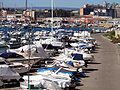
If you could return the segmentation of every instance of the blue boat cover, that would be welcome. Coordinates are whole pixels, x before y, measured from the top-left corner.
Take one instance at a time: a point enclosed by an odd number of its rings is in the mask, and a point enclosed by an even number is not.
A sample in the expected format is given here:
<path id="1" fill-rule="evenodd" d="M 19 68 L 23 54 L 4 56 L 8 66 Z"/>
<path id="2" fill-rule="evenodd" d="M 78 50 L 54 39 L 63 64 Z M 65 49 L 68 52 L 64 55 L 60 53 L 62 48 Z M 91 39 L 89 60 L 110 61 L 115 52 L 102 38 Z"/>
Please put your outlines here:
<path id="1" fill-rule="evenodd" d="M 23 56 L 13 52 L 3 52 L 1 55 L 0 53 L 0 57 L 7 59 L 10 58 L 23 58 Z"/>
<path id="2" fill-rule="evenodd" d="M 82 48 L 80 49 L 87 48 L 87 45 L 81 45 L 78 47 Z"/>
<path id="3" fill-rule="evenodd" d="M 71 54 L 73 58 L 73 60 L 83 60 L 83 54 Z"/>
<path id="4" fill-rule="evenodd" d="M 74 65 L 72 61 L 68 61 L 67 64 L 73 66 L 74 68 Z"/>
<path id="5" fill-rule="evenodd" d="M 50 71 L 54 71 L 54 72 L 58 70 L 60 68 L 56 67 L 42 67 L 38 69 L 37 72 L 41 72 Z M 59 73 L 70 74 L 68 75 L 73 75 L 73 72 L 69 71 L 66 71 L 62 69 L 62 70 L 59 71 Z"/>

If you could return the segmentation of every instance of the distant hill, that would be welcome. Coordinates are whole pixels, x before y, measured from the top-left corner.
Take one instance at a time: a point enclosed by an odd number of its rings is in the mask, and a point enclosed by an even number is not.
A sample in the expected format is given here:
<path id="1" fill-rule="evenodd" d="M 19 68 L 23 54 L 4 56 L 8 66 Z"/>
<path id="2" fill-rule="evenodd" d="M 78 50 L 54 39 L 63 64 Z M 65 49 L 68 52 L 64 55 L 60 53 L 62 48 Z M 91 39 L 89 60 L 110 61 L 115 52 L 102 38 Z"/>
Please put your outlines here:
<path id="1" fill-rule="evenodd" d="M 36 10 L 47 9 L 51 9 L 51 7 L 28 7 L 28 9 L 32 9 L 35 10 L 38 9 Z M 79 8 L 75 8 L 63 7 L 56 7 L 53 9 L 58 9 L 71 10 L 79 10 Z M 16 7 L 16 9 L 25 9 L 25 7 Z M 12 7 L 6 7 L 9 8 L 14 8 Z"/>

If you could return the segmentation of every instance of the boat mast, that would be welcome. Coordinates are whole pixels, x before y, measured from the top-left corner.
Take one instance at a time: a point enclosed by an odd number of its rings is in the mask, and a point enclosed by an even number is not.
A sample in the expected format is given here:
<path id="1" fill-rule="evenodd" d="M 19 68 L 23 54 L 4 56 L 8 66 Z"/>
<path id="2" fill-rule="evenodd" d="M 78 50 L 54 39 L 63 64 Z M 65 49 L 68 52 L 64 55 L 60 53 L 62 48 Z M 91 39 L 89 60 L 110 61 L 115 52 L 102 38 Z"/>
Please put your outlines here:
<path id="1" fill-rule="evenodd" d="M 54 11 L 54 3 L 53 5 L 54 1 L 55 0 L 51 0 L 51 18 L 52 16 L 51 23 L 51 31 L 53 34 L 53 29 L 54 25 L 53 27 L 53 20 L 54 16 L 53 13 L 54 15 L 53 9 Z"/>
<path id="2" fill-rule="evenodd" d="M 29 49 L 28 60 L 28 72 L 30 70 L 30 56 L 31 52 L 30 47 L 30 34 L 31 28 L 29 27 L 30 30 L 28 31 L 29 33 Z M 30 77 L 29 72 L 27 73 L 28 75 L 28 90 L 30 90 Z M 26 0 L 25 3 L 25 9 L 27 12 L 28 6 L 27 8 L 28 2 L 28 0 Z"/>
<path id="3" fill-rule="evenodd" d="M 26 0 L 25 5 L 26 11 L 27 9 L 27 0 Z"/>

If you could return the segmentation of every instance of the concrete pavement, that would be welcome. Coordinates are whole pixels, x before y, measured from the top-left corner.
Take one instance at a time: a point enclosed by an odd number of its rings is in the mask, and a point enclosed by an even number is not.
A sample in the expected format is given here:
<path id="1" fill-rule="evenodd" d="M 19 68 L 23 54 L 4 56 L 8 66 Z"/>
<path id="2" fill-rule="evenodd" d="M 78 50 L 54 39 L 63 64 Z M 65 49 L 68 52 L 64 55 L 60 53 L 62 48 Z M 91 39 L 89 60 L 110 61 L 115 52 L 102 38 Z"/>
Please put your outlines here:
<path id="1" fill-rule="evenodd" d="M 120 51 L 120 47 L 119 47 L 116 45 L 112 43 L 101 35 L 102 34 L 96 34 L 92 36 L 97 40 L 99 45 L 100 45 L 98 50 L 97 48 L 97 51 L 98 53 L 93 54 L 95 55 L 95 60 L 96 64 L 91 64 L 89 65 L 87 71 L 88 69 L 88 73 L 87 74 L 89 77 L 82 79 L 82 82 L 80 82 L 84 85 L 83 86 L 79 86 L 80 90 L 120 90 L 120 53 L 119 55 Z"/>

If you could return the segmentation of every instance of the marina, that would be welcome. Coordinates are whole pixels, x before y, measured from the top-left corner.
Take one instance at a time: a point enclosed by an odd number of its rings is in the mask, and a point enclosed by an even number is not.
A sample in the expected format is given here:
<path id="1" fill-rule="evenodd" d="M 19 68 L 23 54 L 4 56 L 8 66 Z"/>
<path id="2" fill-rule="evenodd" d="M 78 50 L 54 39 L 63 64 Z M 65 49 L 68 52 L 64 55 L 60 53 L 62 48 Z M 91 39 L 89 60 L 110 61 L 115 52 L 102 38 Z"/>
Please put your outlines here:
<path id="1" fill-rule="evenodd" d="M 14 78 L 9 78 L 10 80 L 6 82 L 8 85 L 13 81 L 10 81 L 15 79 L 15 82 L 19 84 L 21 89 L 27 89 L 28 76 L 30 79 L 31 77 L 29 85 L 31 85 L 31 89 L 34 88 L 42 88 L 38 85 L 41 84 L 41 86 L 43 82 L 47 82 L 50 83 L 50 82 L 54 85 L 58 85 L 59 87 L 63 89 L 68 88 L 74 88 L 76 87 L 76 83 L 80 81 L 82 77 L 86 77 L 86 74 L 83 72 L 82 67 L 87 67 L 89 62 L 93 62 L 91 61 L 95 59 L 94 58 L 93 54 L 91 54 L 95 49 L 95 45 L 97 45 L 97 43 L 95 43 L 95 39 L 90 37 L 90 31 L 77 31 L 73 30 L 57 29 L 53 35 L 51 37 L 51 32 L 49 31 L 36 31 L 31 33 L 32 30 L 28 32 L 26 31 L 22 33 L 18 34 L 20 31 L 13 30 L 9 33 L 8 34 L 12 33 L 13 34 L 6 36 L 9 38 L 20 38 L 26 36 L 25 40 L 27 41 L 28 38 L 29 42 L 30 43 L 22 44 L 20 42 L 20 45 L 24 45 L 23 46 L 11 48 L 10 46 L 3 52 L 2 52 L 0 56 L 2 61 L 1 62 L 7 64 L 6 66 L 15 71 L 19 77 L 17 80 L 14 76 Z M 3 75 L 2 77 L 3 87 L 5 87 L 6 86 L 4 81 L 8 79 L 3 79 Z M 45 87 L 44 88 L 53 88 L 56 90 L 59 90 L 54 87 L 49 86 Z M 21 77 L 24 81 L 22 83 L 20 79 Z M 9 44 L 9 41 L 5 42 L 7 43 L 8 42 Z M 35 39 L 33 38 L 38 37 Z M 67 40 L 65 39 L 68 38 Z M 23 40 L 18 40 L 21 41 Z"/>
<path id="2" fill-rule="evenodd" d="M 9 2 L 2 0 L 0 2 L 0 90 L 120 90 L 120 81 L 119 77 L 120 63 L 120 28 L 120 3 L 103 2 L 99 1 L 99 4 L 93 4 L 92 5 L 93 1 L 88 1 L 78 5 L 78 2 L 81 3 L 81 1 L 71 1 L 67 4 L 68 3 L 63 3 L 63 0 L 59 1 L 52 0 L 48 1 L 31 1 L 25 0 L 19 2 L 15 0 Z M 11 2 L 15 2 L 13 7 Z M 90 2 L 92 4 L 86 4 Z M 86 5 L 81 5 L 84 3 Z"/>
<path id="3" fill-rule="evenodd" d="M 120 69 L 118 68 L 119 66 L 119 55 L 118 52 L 120 51 L 116 49 L 120 49 L 119 46 L 113 44 L 107 39 L 102 36 L 102 34 L 93 34 L 92 37 L 94 37 L 97 41 L 98 46 L 97 46 L 95 51 L 93 52 L 94 56 L 94 60 L 91 62 L 89 62 L 87 68 L 83 66 L 82 65 L 84 73 L 86 74 L 86 75 L 84 79 L 82 75 L 81 78 L 83 78 L 79 81 L 81 81 L 80 87 L 78 84 L 76 87 L 77 90 L 81 90 L 79 89 L 85 90 L 83 89 L 88 90 L 94 90 L 98 89 L 98 90 L 104 89 L 102 90 L 108 89 L 113 90 L 116 89 L 114 88 L 119 89 L 119 85 L 117 84 L 110 82 L 106 84 L 103 82 L 106 82 L 106 79 L 111 80 L 110 77 L 114 76 L 113 75 L 118 75 L 113 78 L 112 79 L 118 82 L 115 82 L 117 83 L 119 82 L 117 78 L 119 75 L 119 74 L 115 74 L 116 73 L 116 69 Z M 36 77 L 36 70 L 41 67 L 40 65 L 39 67 L 40 63 L 38 64 L 38 62 L 35 66 L 34 64 L 32 68 L 31 67 L 30 76 L 32 80 L 32 76 L 35 77 Z M 19 87 L 19 83 L 18 82 L 18 87 L 17 84 L 15 84 L 17 87 L 9 87 L 9 84 L 5 86 L 8 86 L 3 88 L 5 89 L 0 89 L 2 90 L 21 90 L 21 87 Z M 52 60 L 51 62 L 49 59 L 45 61 L 47 61 L 48 65 L 45 65 L 45 66 L 49 67 L 47 68 L 53 67 L 53 63 L 52 66 L 50 63 L 54 61 Z M 105 74 L 105 72 L 107 72 L 106 75 L 107 76 L 104 80 L 103 78 Z M 67 73 L 70 70 L 73 70 L 73 66 L 72 69 L 70 69 L 71 67 L 71 66 L 69 67 Z M 108 86 L 107 87 L 105 86 L 110 84 L 110 83 L 113 85 L 111 85 L 112 87 Z M 111 69 L 108 66 L 113 66 L 115 65 L 115 67 L 111 67 Z M 109 48 L 114 48 L 113 50 L 109 50 Z M 43 67 L 45 63 L 46 64 L 47 63 L 43 61 L 43 65 Z M 46 75 L 47 74 L 52 72 L 47 71 Z M 114 72 L 114 74 L 113 74 L 111 72 L 112 69 Z M 118 85 L 118 86 L 113 87 L 113 86 L 114 85 Z M 114 62 L 111 60 L 115 59 L 115 61 Z M 106 62 L 108 62 L 107 65 L 109 65 L 107 66 L 106 66 Z M 118 53 L 116 54 L 114 54 L 114 52 Z M 27 78 L 29 76 L 26 76 L 26 80 Z M 55 70 L 58 70 L 56 69 L 52 68 Z M 110 71 L 109 73 L 108 71 L 109 69 Z M 44 75 L 43 73 L 40 75 Z M 36 68 L 35 68 L 36 66 L 37 65 L 37 68 Z M 35 71 L 31 70 L 34 69 Z M 44 71 L 46 69 L 45 67 Z M 39 69 L 38 69 L 39 71 L 41 70 Z M 113 56 L 116 55 L 118 56 Z M 59 58 L 61 59 L 60 56 Z M 107 60 L 109 61 L 104 61 Z M 80 69 L 79 71 L 81 72 Z M 106 70 L 107 70 L 107 71 L 103 71 Z M 103 87 L 100 86 L 102 85 Z M 104 44 L 103 42 L 104 40 Z M 114 49 L 115 51 L 113 51 Z M 52 70 L 51 68 L 50 70 Z M 58 90 L 57 88 L 56 90 Z M 104 54 L 106 55 L 103 55 Z M 108 58 L 110 59 L 107 59 Z M 42 71 L 42 68 L 41 69 Z M 104 69 L 105 68 L 107 69 Z M 91 82 L 93 83 L 90 83 Z M 99 86 L 99 89 L 98 88 Z"/>

